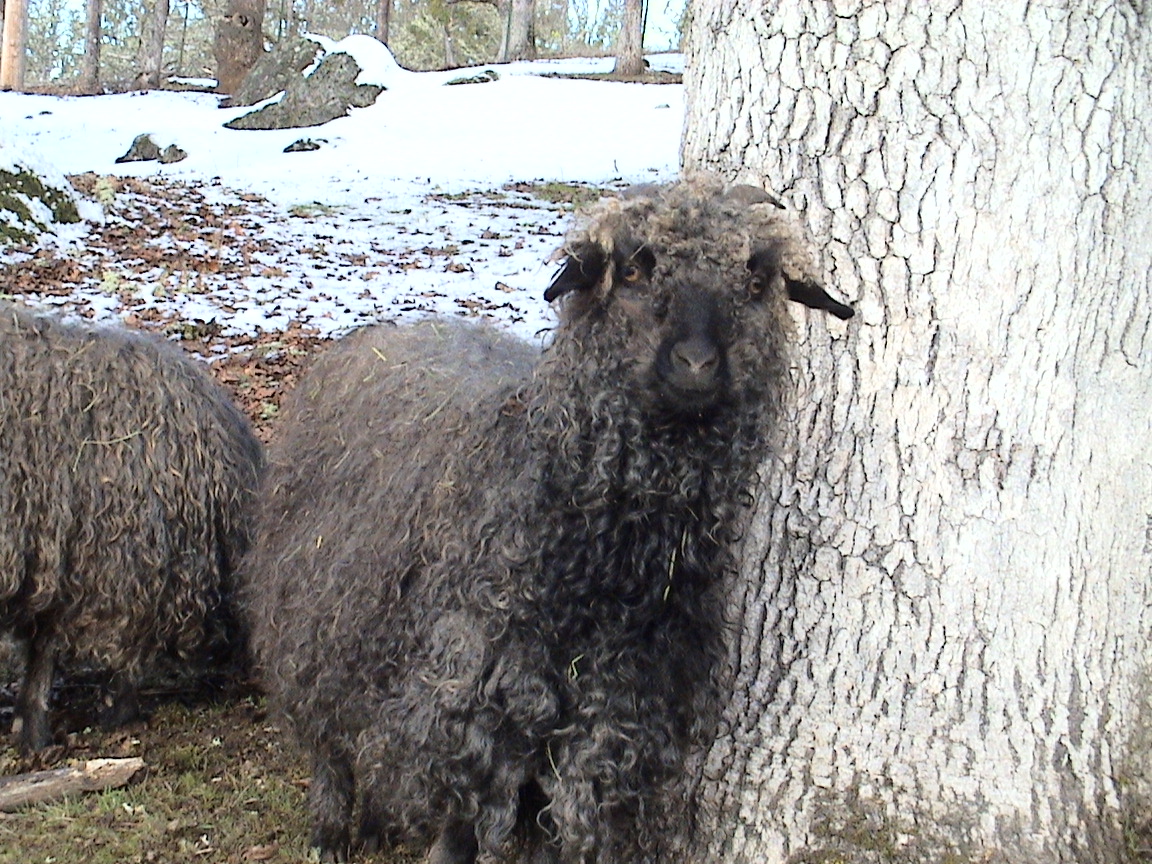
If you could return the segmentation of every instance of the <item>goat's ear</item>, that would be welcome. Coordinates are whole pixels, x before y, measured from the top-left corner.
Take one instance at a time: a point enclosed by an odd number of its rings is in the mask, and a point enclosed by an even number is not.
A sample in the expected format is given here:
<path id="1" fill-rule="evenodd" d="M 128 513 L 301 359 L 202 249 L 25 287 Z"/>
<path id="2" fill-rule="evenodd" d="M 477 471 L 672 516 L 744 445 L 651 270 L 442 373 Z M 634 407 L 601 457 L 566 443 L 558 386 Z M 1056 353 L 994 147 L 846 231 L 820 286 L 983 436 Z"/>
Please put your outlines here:
<path id="1" fill-rule="evenodd" d="M 749 277 L 749 293 L 755 297 L 760 296 L 770 290 L 780 290 L 781 282 L 790 300 L 801 303 L 809 307 L 829 312 L 842 320 L 846 320 L 854 316 L 854 309 L 833 299 L 818 282 L 791 280 L 783 272 L 780 250 L 775 244 L 755 251 L 748 261 Z"/>
<path id="2" fill-rule="evenodd" d="M 598 244 L 583 242 L 566 251 L 563 265 L 543 295 L 545 301 L 550 302 L 574 290 L 583 291 L 591 289 L 601 281 L 608 266 L 609 260 L 607 254 Z"/>
<path id="3" fill-rule="evenodd" d="M 852 307 L 839 302 L 830 296 L 820 284 L 814 282 L 786 280 L 788 295 L 790 300 L 801 303 L 809 307 L 826 311 L 842 320 L 851 319 L 855 313 Z"/>

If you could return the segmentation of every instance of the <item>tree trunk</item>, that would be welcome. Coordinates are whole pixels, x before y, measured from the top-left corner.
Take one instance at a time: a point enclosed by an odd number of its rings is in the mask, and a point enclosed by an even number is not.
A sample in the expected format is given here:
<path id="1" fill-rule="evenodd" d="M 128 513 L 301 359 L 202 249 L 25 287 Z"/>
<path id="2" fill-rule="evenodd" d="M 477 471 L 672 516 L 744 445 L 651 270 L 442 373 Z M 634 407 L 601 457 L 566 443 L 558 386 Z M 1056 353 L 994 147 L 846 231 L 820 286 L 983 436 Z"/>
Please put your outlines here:
<path id="1" fill-rule="evenodd" d="M 390 26 L 392 7 L 392 0 L 376 0 L 375 11 L 375 36 L 377 40 L 388 45 L 390 34 Z"/>
<path id="2" fill-rule="evenodd" d="M 264 52 L 263 22 L 265 13 L 265 0 L 230 0 L 224 15 L 217 24 L 214 36 L 214 54 L 216 65 L 218 92 L 234 94 Z"/>
<path id="3" fill-rule="evenodd" d="M 535 59 L 536 55 L 534 18 L 535 14 L 535 0 L 510 0 L 508 11 L 508 21 L 506 32 L 505 52 L 500 62 Z"/>
<path id="4" fill-rule="evenodd" d="M 85 48 L 82 65 L 80 86 L 82 91 L 91 94 L 100 92 L 99 74 L 102 37 L 102 0 L 86 0 Z"/>
<path id="5" fill-rule="evenodd" d="M 622 21 L 616 44 L 616 61 L 613 72 L 619 76 L 638 77 L 645 71 L 642 49 L 644 30 L 644 0 L 625 0 Z"/>
<path id="6" fill-rule="evenodd" d="M 732 610 L 745 625 L 734 649 L 737 672 L 728 730 L 708 758 L 702 797 L 715 813 L 712 860 L 732 862 L 909 861 L 1103 862 L 1134 859 L 1152 837 L 1152 735 L 1148 640 L 1152 618 L 1152 161 L 1150 30 L 1137 5 L 1126 1 L 861 3 L 850 0 L 727 0 L 694 4 L 687 35 L 685 170 L 708 168 L 776 190 L 804 213 L 822 248 L 830 284 L 859 310 L 850 327 L 805 315 L 798 338 L 795 405 L 781 435 L 781 458 L 766 468 Z"/>
<path id="7" fill-rule="evenodd" d="M 26 46 L 27 0 L 4 0 L 2 43 L 0 47 L 0 90 L 23 90 L 26 68 Z"/>
<path id="8" fill-rule="evenodd" d="M 141 22 L 141 39 L 136 62 L 137 72 L 135 86 L 141 89 L 154 89 L 159 88 L 163 75 L 163 53 L 165 34 L 169 9 L 169 0 L 147 0 Z"/>
<path id="9" fill-rule="evenodd" d="M 455 53 L 454 41 L 451 30 L 453 16 L 449 15 L 447 20 L 444 21 L 442 27 L 442 34 L 444 58 L 444 68 L 455 68 L 459 65 Z"/>

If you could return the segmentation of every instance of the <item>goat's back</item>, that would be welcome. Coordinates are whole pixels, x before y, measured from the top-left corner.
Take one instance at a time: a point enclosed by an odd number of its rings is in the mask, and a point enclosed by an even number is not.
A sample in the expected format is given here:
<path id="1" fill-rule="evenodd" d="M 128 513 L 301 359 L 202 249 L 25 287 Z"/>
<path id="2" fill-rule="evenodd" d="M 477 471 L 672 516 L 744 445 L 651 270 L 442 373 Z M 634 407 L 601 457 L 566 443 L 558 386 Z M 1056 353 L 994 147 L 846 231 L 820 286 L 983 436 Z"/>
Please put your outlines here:
<path id="1" fill-rule="evenodd" d="M 278 436 L 271 448 L 266 500 L 257 529 L 257 548 L 249 563 L 249 610 L 258 660 L 304 739 L 328 737 L 352 740 L 388 687 L 400 686 L 396 675 L 433 630 L 434 619 L 499 591 L 483 538 L 501 532 L 516 501 L 507 484 L 490 486 L 491 475 L 509 476 L 508 464 L 527 465 L 525 438 L 496 427 L 524 422 L 516 391 L 530 377 L 538 352 L 526 343 L 485 327 L 438 321 L 407 326 L 377 325 L 350 335 L 323 354 L 287 401 Z M 449 575 L 471 565 L 476 571 L 468 584 Z"/>
<path id="2" fill-rule="evenodd" d="M 0 505 L 6 521 L 0 528 L 0 624 L 52 611 L 64 650 L 116 665 L 118 646 L 160 646 L 191 652 L 201 635 L 197 625 L 231 588 L 231 568 L 247 548 L 247 518 L 263 466 L 262 450 L 245 420 L 220 387 L 183 351 L 157 339 L 119 328 L 67 323 L 4 304 L 0 311 Z"/>

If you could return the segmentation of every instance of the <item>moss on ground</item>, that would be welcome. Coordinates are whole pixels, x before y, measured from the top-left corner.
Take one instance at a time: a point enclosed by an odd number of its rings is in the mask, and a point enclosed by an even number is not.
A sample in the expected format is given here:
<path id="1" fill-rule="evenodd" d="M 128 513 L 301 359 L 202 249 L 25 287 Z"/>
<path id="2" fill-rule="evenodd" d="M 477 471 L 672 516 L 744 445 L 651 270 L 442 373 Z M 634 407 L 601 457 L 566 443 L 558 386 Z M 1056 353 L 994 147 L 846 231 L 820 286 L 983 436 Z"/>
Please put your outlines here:
<path id="1" fill-rule="evenodd" d="M 20 243 L 32 240 L 40 233 L 50 229 L 51 224 L 45 224 L 36 218 L 31 203 L 34 199 L 42 202 L 51 213 L 51 221 L 55 223 L 75 223 L 80 221 L 80 216 L 74 199 L 70 191 L 56 188 L 47 184 L 33 172 L 27 169 L 21 169 L 16 171 L 0 170 L 0 212 L 6 211 L 16 217 L 15 222 L 9 217 L 0 217 L 0 242 Z"/>

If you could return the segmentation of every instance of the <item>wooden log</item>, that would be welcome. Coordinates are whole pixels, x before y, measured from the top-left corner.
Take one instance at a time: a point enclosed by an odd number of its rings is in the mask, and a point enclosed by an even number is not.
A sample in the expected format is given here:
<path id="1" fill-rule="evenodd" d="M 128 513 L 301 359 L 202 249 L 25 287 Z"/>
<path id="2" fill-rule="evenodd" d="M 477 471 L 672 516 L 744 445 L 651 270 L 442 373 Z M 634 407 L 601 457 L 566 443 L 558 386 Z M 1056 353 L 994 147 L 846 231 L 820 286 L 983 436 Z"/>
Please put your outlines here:
<path id="1" fill-rule="evenodd" d="M 54 800 L 73 794 L 115 788 L 126 785 L 144 766 L 143 758 L 110 758 L 87 760 L 83 765 L 28 773 L 0 779 L 0 812 L 10 812 L 25 806 Z"/>

